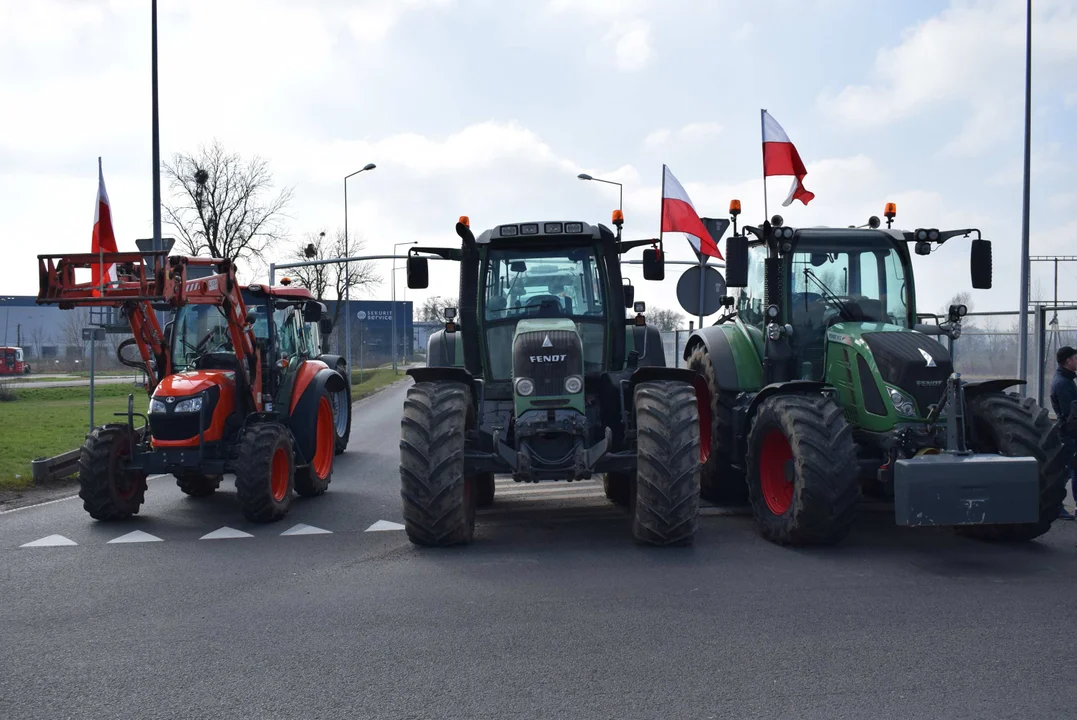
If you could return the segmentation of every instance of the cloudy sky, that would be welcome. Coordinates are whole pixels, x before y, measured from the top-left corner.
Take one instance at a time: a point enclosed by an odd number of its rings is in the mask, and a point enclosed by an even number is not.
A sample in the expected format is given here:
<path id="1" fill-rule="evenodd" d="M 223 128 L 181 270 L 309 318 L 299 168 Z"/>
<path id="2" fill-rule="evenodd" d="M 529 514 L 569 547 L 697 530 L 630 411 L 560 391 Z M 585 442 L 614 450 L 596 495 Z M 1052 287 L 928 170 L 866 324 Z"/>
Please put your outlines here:
<path id="1" fill-rule="evenodd" d="M 277 183 L 295 189 L 288 225 L 294 236 L 343 223 L 342 177 L 372 161 L 379 169 L 349 180 L 350 223 L 376 252 L 396 243 L 455 244 L 454 222 L 465 213 L 476 229 L 522 220 L 575 219 L 606 223 L 617 202 L 616 187 L 576 180 L 580 171 L 625 183 L 626 237 L 653 237 L 658 230 L 662 163 L 670 165 L 702 215 L 723 216 L 730 197 L 742 199 L 746 220 L 763 220 L 759 108 L 766 108 L 783 125 L 807 164 L 814 202 L 780 209 L 789 181 L 770 180 L 770 202 L 793 226 L 863 224 L 888 201 L 897 202 L 901 227 L 979 227 L 995 246 L 996 288 L 975 293 L 976 309 L 1016 308 L 1021 218 L 1023 0 L 660 0 L 159 0 L 162 156 L 218 139 L 229 149 L 269 159 Z M 121 249 L 151 234 L 149 0 L 0 0 L 0 236 L 6 256 L 6 294 L 36 293 L 35 254 L 89 250 L 100 155 Z M 1077 2 L 1036 0 L 1034 25 L 1032 254 L 1077 253 Z M 917 265 L 922 309 L 934 309 L 969 285 L 967 244 L 957 239 Z M 634 269 L 637 297 L 657 306 L 674 306 L 675 271 L 662 284 L 646 283 Z M 1077 263 L 1062 271 L 1063 299 L 1077 300 Z M 432 279 L 431 293 L 455 294 L 455 279 L 443 271 Z M 669 235 L 671 257 L 692 257 L 683 235 Z M 388 281 L 375 296 L 389 297 Z"/>

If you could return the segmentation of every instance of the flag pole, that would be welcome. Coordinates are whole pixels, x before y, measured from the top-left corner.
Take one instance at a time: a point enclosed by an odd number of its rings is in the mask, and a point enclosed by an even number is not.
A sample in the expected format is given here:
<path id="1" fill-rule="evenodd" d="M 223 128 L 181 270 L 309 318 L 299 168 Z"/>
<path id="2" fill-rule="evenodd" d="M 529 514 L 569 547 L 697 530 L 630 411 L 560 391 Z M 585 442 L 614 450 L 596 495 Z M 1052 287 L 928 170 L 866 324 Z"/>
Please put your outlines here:
<path id="1" fill-rule="evenodd" d="M 761 109 L 760 120 L 761 118 L 761 147 L 763 155 L 763 179 L 764 213 L 764 222 L 769 219 L 769 212 L 767 202 L 767 188 L 765 162 L 765 109 Z"/>
<path id="2" fill-rule="evenodd" d="M 98 239 L 99 264 L 98 268 L 99 276 L 99 294 L 104 297 L 103 288 L 104 282 L 103 245 L 100 241 L 100 236 Z M 99 188 L 96 199 L 97 207 L 95 210 L 95 216 L 99 217 L 101 200 L 100 193 L 100 184 L 103 177 L 102 159 L 99 155 Z M 95 230 L 100 231 L 95 226 Z"/>
<path id="3" fill-rule="evenodd" d="M 660 219 L 660 225 L 658 235 L 660 243 L 663 235 L 662 229 L 664 226 L 665 191 L 665 180 L 667 167 L 663 162 L 662 171 L 662 187 L 661 196 Z"/>

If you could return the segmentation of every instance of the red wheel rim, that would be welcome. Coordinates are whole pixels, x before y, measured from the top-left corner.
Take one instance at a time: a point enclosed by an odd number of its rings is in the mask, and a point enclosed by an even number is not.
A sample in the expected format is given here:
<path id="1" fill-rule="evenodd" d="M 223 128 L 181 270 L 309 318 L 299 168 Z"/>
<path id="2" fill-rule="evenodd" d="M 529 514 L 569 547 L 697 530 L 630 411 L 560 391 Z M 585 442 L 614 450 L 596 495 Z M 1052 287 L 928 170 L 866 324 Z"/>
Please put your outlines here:
<path id="1" fill-rule="evenodd" d="M 320 400 L 317 416 L 316 439 L 316 447 L 313 462 L 313 468 L 317 476 L 322 480 L 328 476 L 332 467 L 336 440 L 334 415 L 329 399 L 324 396 Z"/>
<path id="2" fill-rule="evenodd" d="M 274 500 L 278 502 L 283 501 L 288 492 L 288 482 L 290 459 L 284 449 L 278 448 L 274 453 L 271 466 L 271 492 Z"/>
<path id="3" fill-rule="evenodd" d="M 788 441 L 781 430 L 771 429 L 764 438 L 759 466 L 760 484 L 763 498 L 769 510 L 776 515 L 781 515 L 788 511 L 792 503 L 795 474 L 792 451 Z"/>

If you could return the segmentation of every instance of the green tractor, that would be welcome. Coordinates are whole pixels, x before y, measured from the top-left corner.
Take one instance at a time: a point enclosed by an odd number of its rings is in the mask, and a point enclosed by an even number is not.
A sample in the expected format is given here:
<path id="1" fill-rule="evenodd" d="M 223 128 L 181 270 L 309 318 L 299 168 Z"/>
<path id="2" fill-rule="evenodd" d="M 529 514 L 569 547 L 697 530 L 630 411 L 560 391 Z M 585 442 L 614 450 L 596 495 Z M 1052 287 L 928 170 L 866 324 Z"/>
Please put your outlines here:
<path id="1" fill-rule="evenodd" d="M 495 473 L 510 474 L 516 482 L 578 481 L 602 474 L 608 498 L 631 509 L 633 537 L 644 544 L 667 545 L 691 543 L 697 526 L 700 468 L 710 450 L 710 401 L 703 377 L 694 371 L 667 367 L 659 332 L 645 323 L 643 303 L 634 303 L 634 288 L 621 277 L 621 255 L 634 248 L 655 244 L 643 253 L 645 280 L 664 278 L 664 261 L 658 240 L 621 241 L 621 214 L 615 213 L 616 235 L 605 226 L 578 222 L 538 222 L 500 225 L 475 237 L 465 217 L 456 225 L 460 248 L 412 248 L 407 261 L 408 287 L 428 287 L 428 256 L 459 262 L 459 314 L 448 308 L 446 326 L 428 339 L 427 367 L 407 370 L 416 382 L 409 390 L 403 411 L 400 468 L 405 529 L 412 542 L 433 547 L 471 542 L 477 506 L 493 503 Z M 636 316 L 626 319 L 625 308 L 635 308 Z"/>
<path id="2" fill-rule="evenodd" d="M 951 238 L 976 236 L 971 245 L 971 276 L 973 288 L 991 288 L 991 247 L 978 230 L 890 229 L 897 207 L 886 205 L 886 229 L 874 215 L 863 228 L 795 228 L 784 226 L 781 217 L 737 232 L 738 200 L 731 204 L 733 235 L 727 239 L 727 286 L 741 288 L 738 298 L 726 297 L 720 320 L 691 334 L 683 353 L 689 367 L 706 377 L 712 404 L 712 451 L 701 476 L 702 497 L 718 504 L 750 504 L 763 537 L 783 545 L 835 544 L 849 533 L 862 493 L 893 500 L 896 523 L 903 526 L 950 526 L 970 537 L 1010 541 L 1029 540 L 1045 533 L 1060 513 L 1067 467 L 1060 438 L 1045 409 L 1006 390 L 1025 382 L 1014 378 L 967 382 L 954 369 L 949 351 L 936 337 L 958 338 L 965 306 L 952 306 L 945 322 L 919 325 L 910 249 L 923 256 Z"/>

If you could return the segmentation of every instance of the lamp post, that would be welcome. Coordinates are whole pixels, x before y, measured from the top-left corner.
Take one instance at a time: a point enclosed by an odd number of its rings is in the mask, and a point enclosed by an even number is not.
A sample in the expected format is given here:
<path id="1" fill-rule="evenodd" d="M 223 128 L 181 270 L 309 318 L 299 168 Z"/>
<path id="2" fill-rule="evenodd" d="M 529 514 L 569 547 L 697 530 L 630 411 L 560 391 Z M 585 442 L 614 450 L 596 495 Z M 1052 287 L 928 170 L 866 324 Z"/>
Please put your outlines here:
<path id="1" fill-rule="evenodd" d="M 593 177 L 590 174 L 582 173 L 577 176 L 581 180 L 600 182 L 619 186 L 619 210 L 623 211 L 623 185 L 620 183 Z"/>
<path id="2" fill-rule="evenodd" d="M 153 251 L 159 251 L 163 250 L 162 237 L 160 171 L 159 111 L 158 106 L 158 64 L 157 41 L 157 0 L 152 0 L 151 7 L 151 147 L 153 170 L 152 178 L 153 226 Z"/>
<path id="3" fill-rule="evenodd" d="M 396 260 L 394 256 L 391 282 L 392 304 L 392 365 L 395 376 L 397 373 L 397 353 L 396 330 L 396 309 L 395 282 Z M 410 241 L 393 244 L 393 255 L 397 255 L 397 247 L 404 245 L 416 245 L 418 241 Z"/>
<path id="4" fill-rule="evenodd" d="M 349 264 L 345 262 L 345 300 L 345 359 L 349 386 L 351 383 L 350 348 L 350 281 Z M 376 165 L 370 162 L 362 168 L 344 177 L 344 223 L 345 245 L 344 252 L 345 256 L 350 255 L 350 247 L 348 231 L 347 179 L 364 171 L 376 169 Z M 341 302 L 339 296 L 337 302 Z"/>
<path id="5" fill-rule="evenodd" d="M 1031 119 L 1031 61 L 1032 15 L 1031 0 L 1027 0 L 1026 7 L 1025 89 L 1024 124 L 1023 191 L 1019 304 L 1019 377 L 1023 380 L 1027 380 L 1028 363 L 1028 317 L 1030 262 L 1030 167 Z M 1026 394 L 1027 385 L 1021 385 L 1020 390 L 1022 397 Z"/>

